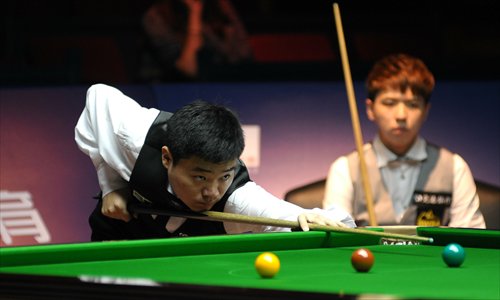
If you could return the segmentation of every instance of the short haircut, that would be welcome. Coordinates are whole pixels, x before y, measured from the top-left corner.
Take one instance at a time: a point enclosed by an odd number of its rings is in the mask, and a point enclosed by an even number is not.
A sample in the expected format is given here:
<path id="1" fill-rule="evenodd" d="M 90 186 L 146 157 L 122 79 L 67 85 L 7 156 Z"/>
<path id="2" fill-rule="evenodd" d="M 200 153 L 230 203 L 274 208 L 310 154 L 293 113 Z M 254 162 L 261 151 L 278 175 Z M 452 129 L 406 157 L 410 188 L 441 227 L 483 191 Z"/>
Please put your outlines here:
<path id="1" fill-rule="evenodd" d="M 381 91 L 389 88 L 398 89 L 402 92 L 406 91 L 408 88 L 416 95 L 423 97 L 426 103 L 428 102 L 435 85 L 435 81 L 434 77 L 422 60 L 406 54 L 395 54 L 384 57 L 376 62 L 369 73 L 366 82 L 366 86 L 369 99 L 374 100 Z"/>
<path id="2" fill-rule="evenodd" d="M 221 105 L 213 104 L 204 101 L 198 100 L 183 107 L 173 114 L 171 118 L 167 121 L 167 132 L 164 143 L 168 146 L 173 158 L 173 163 L 176 164 L 182 159 L 188 159 L 194 156 L 213 163 L 220 163 L 239 158 L 244 148 L 244 137 L 241 125 L 236 114 L 229 109 Z"/>

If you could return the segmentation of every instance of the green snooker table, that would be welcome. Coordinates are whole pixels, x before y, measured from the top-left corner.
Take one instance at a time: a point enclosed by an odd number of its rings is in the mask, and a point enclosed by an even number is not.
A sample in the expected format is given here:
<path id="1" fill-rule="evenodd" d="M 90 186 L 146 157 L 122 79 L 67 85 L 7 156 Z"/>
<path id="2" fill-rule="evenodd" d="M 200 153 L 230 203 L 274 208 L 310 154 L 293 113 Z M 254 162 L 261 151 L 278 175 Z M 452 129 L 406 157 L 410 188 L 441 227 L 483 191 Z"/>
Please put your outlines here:
<path id="1" fill-rule="evenodd" d="M 500 231 L 425 227 L 416 229 L 418 235 L 434 238 L 434 243 L 405 245 L 380 243 L 380 237 L 349 233 L 303 232 L 250 234 L 146 240 L 44 245 L 0 248 L 0 299 L 251 299 L 475 299 L 500 299 Z M 282 269 L 272 278 L 261 278 L 253 267 L 257 255 L 265 251 L 271 251 L 279 257 Z M 467 253 L 462 267 L 454 268 L 448 267 L 441 258 L 441 253 L 445 245 L 451 242 L 461 243 Z M 356 272 L 350 262 L 351 253 L 361 247 L 370 249 L 376 258 L 371 270 L 366 273 Z"/>

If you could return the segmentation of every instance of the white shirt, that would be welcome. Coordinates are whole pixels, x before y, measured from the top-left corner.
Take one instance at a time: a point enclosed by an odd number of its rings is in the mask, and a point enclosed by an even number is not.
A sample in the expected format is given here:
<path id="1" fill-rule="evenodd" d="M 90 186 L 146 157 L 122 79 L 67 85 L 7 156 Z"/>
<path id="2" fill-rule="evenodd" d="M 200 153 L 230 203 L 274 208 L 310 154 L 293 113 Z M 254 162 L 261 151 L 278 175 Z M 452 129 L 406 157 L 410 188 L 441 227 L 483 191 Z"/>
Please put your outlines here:
<path id="1" fill-rule="evenodd" d="M 423 160 L 427 158 L 426 147 L 426 141 L 419 137 L 404 157 L 399 157 L 386 148 L 377 135 L 373 142 L 374 150 L 376 154 L 378 167 L 380 170 L 383 182 L 384 182 L 393 202 L 393 207 L 398 221 L 402 218 L 405 211 L 408 207 L 420 172 L 420 168 Z M 396 164 L 389 164 L 395 161 L 400 162 Z"/>
<path id="2" fill-rule="evenodd" d="M 397 219 L 400 220 L 410 203 L 411 197 L 414 191 L 420 171 L 421 161 L 427 158 L 426 147 L 426 141 L 419 136 L 404 158 L 400 158 L 401 164 L 392 168 L 388 163 L 399 158 L 384 146 L 377 135 L 372 143 L 377 157 L 377 163 L 381 173 L 383 183 L 392 200 Z M 472 174 L 466 162 L 457 154 L 453 154 L 453 182 L 452 205 L 450 211 L 450 222 L 448 226 L 455 227 L 485 228 L 485 222 L 481 214 L 474 214 L 479 208 L 479 200 Z M 347 156 L 341 156 L 332 163 L 327 178 L 323 207 L 327 209 L 331 205 L 342 208 L 352 215 L 353 209 L 352 205 L 354 192 L 348 164 Z"/>
<path id="3" fill-rule="evenodd" d="M 159 110 L 152 108 L 148 109 L 143 107 L 117 89 L 101 84 L 91 86 L 87 93 L 87 102 L 75 129 L 75 139 L 79 148 L 90 157 L 96 169 L 100 187 L 104 195 L 118 189 L 126 187 L 150 126 L 158 115 Z M 232 193 L 225 206 L 224 211 L 238 214 L 296 221 L 299 215 L 307 210 L 278 198 L 268 192 L 254 182 L 249 182 Z M 224 224 L 227 233 L 275 231 L 289 231 L 291 229 L 240 223 L 226 222 Z M 315 207 L 314 212 L 342 222 L 351 227 L 355 227 L 355 223 L 351 216 L 341 209 L 335 209 L 323 210 Z M 183 224 L 184 219 L 170 218 L 169 223 L 166 227 L 172 232 Z"/>

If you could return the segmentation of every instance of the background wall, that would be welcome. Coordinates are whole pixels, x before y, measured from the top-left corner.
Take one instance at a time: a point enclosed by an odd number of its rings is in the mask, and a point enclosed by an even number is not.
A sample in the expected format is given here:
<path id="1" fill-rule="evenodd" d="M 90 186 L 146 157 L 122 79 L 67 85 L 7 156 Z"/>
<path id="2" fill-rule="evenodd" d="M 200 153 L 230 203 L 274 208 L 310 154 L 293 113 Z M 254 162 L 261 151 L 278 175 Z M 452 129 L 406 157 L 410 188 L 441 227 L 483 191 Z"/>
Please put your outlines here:
<path id="1" fill-rule="evenodd" d="M 74 141 L 74 127 L 83 108 L 87 86 L 20 88 L 0 88 L 0 189 L 2 193 L 0 204 L 1 246 L 46 243 L 65 243 L 89 241 L 87 219 L 96 202 L 93 198 L 99 191 L 94 169 L 89 158 L 79 151 Z M 228 105 L 239 113 L 242 123 L 259 125 L 261 129 L 260 167 L 250 169 L 252 179 L 281 198 L 290 189 L 324 177 L 331 162 L 338 156 L 355 149 L 345 89 L 343 82 L 275 82 L 271 83 L 207 83 L 116 86 L 143 105 L 172 111 L 193 100 L 199 98 Z M 500 128 L 498 115 L 500 99 L 500 81 L 439 82 L 431 101 L 433 106 L 429 118 L 422 131 L 425 137 L 462 155 L 469 164 L 476 178 L 500 186 L 500 148 L 497 134 Z M 365 117 L 363 106 L 358 106 L 365 142 L 374 136 L 374 128 Z M 361 83 L 356 82 L 356 95 L 360 104 L 364 96 Z"/>
<path id="2" fill-rule="evenodd" d="M 261 126 L 261 166 L 251 171 L 252 178 L 276 195 L 281 196 L 290 188 L 325 177 L 331 162 L 337 157 L 348 152 L 355 150 L 355 145 L 344 82 L 326 83 L 311 82 L 293 83 L 282 82 L 278 83 L 226 84 L 170 85 L 154 86 L 159 107 L 165 111 L 194 99 L 200 98 L 227 104 L 238 111 L 243 124 L 257 124 Z M 422 131 L 423 136 L 462 155 L 470 164 L 476 177 L 487 182 L 500 184 L 499 154 L 499 140 L 496 135 L 500 128 L 500 123 L 497 117 L 500 97 L 500 85 L 495 81 L 490 82 L 440 82 L 431 100 L 432 106 L 430 115 Z M 365 95 L 362 82 L 355 82 L 355 90 L 362 129 L 365 141 L 371 140 L 375 133 L 375 127 L 365 117 L 364 102 Z"/>

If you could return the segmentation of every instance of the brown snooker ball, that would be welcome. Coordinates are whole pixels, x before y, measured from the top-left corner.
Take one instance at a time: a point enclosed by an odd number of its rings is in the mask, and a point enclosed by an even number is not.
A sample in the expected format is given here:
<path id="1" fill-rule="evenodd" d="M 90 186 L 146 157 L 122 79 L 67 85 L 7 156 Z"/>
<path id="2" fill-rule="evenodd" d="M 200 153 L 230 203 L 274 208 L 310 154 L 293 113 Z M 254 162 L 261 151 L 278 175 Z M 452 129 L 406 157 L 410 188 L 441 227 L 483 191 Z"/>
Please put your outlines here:
<path id="1" fill-rule="evenodd" d="M 351 263 L 352 265 L 356 271 L 361 272 L 367 272 L 370 270 L 374 263 L 374 257 L 373 253 L 369 250 L 364 248 L 360 248 L 353 252 L 353 253 L 351 257 Z"/>

